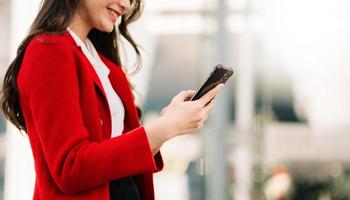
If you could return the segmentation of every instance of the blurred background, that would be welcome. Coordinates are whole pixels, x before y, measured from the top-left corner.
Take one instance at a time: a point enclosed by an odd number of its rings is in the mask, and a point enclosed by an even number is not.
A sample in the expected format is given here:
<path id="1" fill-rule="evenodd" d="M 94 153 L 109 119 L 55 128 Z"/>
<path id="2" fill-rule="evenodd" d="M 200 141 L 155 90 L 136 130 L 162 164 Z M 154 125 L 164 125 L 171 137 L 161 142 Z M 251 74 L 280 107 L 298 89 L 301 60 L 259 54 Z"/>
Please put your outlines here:
<path id="1" fill-rule="evenodd" d="M 177 93 L 185 89 L 198 89 L 214 66 L 219 63 L 233 68 L 236 74 L 228 81 L 224 90 L 215 101 L 215 107 L 206 125 L 199 133 L 182 136 L 167 142 L 162 148 L 165 167 L 163 171 L 155 174 L 155 185 L 156 199 L 179 200 L 290 200 L 345 200 L 350 198 L 350 142 L 350 0 L 162 0 L 146 0 L 143 17 L 130 27 L 135 39 L 143 48 L 143 68 L 138 74 L 130 77 L 137 87 L 139 94 L 137 102 L 144 108 L 142 123 L 152 121 Z M 33 160 L 27 137 L 19 133 L 1 115 L 0 126 L 0 198 L 5 200 L 32 199 L 34 180 Z M 19 44 L 24 37 L 40 5 L 40 0 L 0 0 L 0 72 L 3 76 Z M 135 56 L 126 42 L 124 48 L 124 66 L 132 72 Z"/>

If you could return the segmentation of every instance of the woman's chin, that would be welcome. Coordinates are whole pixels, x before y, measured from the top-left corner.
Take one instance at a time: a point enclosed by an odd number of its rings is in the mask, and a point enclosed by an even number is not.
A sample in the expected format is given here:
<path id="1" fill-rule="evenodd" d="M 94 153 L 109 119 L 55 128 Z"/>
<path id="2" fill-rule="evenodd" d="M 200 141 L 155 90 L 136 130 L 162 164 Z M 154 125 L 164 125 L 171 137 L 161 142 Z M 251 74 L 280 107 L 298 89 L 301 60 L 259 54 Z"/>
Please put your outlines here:
<path id="1" fill-rule="evenodd" d="M 114 24 L 105 24 L 100 27 L 96 29 L 100 30 L 101 32 L 105 32 L 110 33 L 114 30 Z"/>

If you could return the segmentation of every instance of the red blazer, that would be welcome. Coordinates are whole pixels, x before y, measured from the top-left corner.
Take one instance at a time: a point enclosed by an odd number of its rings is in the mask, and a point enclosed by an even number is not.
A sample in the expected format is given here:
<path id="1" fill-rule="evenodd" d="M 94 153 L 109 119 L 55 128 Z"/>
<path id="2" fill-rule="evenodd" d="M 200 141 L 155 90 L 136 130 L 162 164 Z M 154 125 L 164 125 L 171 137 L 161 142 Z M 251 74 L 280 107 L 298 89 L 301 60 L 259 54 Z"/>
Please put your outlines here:
<path id="1" fill-rule="evenodd" d="M 33 199 L 54 200 L 76 200 L 109 200 L 109 181 L 133 175 L 143 200 L 154 200 L 153 173 L 160 171 L 164 166 L 159 152 L 153 157 L 148 141 L 144 127 L 140 125 L 132 95 L 126 76 L 120 67 L 114 64 L 100 53 L 102 60 L 110 70 L 109 78 L 113 87 L 120 97 L 125 107 L 125 118 L 123 134 L 111 139 L 111 117 L 107 99 L 100 81 L 92 66 L 68 32 L 61 35 L 42 34 L 34 38 L 28 46 L 17 78 L 20 102 L 25 121 L 35 163 L 36 179 Z"/>

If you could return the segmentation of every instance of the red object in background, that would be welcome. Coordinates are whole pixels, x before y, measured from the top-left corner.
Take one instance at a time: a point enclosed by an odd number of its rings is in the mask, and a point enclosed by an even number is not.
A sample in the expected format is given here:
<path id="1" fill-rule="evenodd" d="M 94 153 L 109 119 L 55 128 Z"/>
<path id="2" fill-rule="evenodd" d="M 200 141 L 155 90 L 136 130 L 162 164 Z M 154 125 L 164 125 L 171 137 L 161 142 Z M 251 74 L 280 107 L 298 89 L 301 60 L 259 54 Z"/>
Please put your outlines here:
<path id="1" fill-rule="evenodd" d="M 274 169 L 273 174 L 273 175 L 284 174 L 289 174 L 288 170 L 287 169 L 287 168 L 282 165 L 279 165 Z"/>
<path id="2" fill-rule="evenodd" d="M 41 34 L 33 39 L 28 46 L 17 78 L 18 82 L 20 101 L 35 162 L 36 180 L 33 200 L 45 199 L 72 199 L 97 200 L 109 199 L 109 182 L 123 177 L 134 175 L 142 199 L 150 200 L 154 199 L 153 178 L 153 173 L 162 170 L 163 164 L 160 152 L 153 157 L 144 128 L 140 125 L 132 95 L 126 76 L 120 67 L 115 65 L 105 57 L 101 55 L 103 61 L 110 70 L 109 78 L 113 87 L 120 97 L 124 105 L 126 111 L 123 134 L 111 139 L 111 121 L 107 99 L 100 81 L 93 68 L 81 50 L 67 31 L 60 35 Z"/>

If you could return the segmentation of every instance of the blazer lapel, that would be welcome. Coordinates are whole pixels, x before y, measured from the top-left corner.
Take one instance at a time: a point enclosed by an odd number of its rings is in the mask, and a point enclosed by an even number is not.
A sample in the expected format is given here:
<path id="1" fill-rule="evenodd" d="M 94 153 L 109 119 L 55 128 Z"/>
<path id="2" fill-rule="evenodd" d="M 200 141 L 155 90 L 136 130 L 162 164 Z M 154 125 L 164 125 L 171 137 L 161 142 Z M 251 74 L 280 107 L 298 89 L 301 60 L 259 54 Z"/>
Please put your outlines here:
<path id="1" fill-rule="evenodd" d="M 108 102 L 107 99 L 107 97 L 104 89 L 102 85 L 101 81 L 93 67 L 90 62 L 88 62 L 89 66 L 88 69 L 90 73 L 91 77 L 93 80 L 93 81 L 97 87 L 103 95 L 106 101 Z"/>
<path id="2" fill-rule="evenodd" d="M 123 104 L 125 110 L 124 129 L 123 133 L 140 126 L 140 124 L 136 109 L 133 98 L 131 90 L 128 83 L 128 80 L 124 73 L 120 67 L 116 65 L 103 55 L 104 54 L 99 53 L 100 58 L 109 69 L 110 70 L 109 79 L 113 88 L 120 98 Z M 66 34 L 68 40 L 80 51 L 84 61 L 89 66 L 88 69 L 90 73 L 92 79 L 94 83 L 100 91 L 104 97 L 105 101 L 108 106 L 108 100 L 105 91 L 99 78 L 96 72 L 91 64 L 85 56 L 80 46 L 76 44 L 72 36 L 66 31 L 64 34 Z M 109 106 L 108 109 L 109 111 Z"/>
<path id="3" fill-rule="evenodd" d="M 124 128 L 125 126 L 124 132 L 137 127 L 140 126 L 139 120 L 134 102 L 134 101 L 128 80 L 121 68 L 110 61 L 105 57 L 101 54 L 99 54 L 102 60 L 110 70 L 109 79 L 113 88 L 117 93 L 122 101 L 123 104 L 126 112 L 125 113 Z"/>
<path id="4" fill-rule="evenodd" d="M 64 34 L 66 37 L 74 47 L 78 49 L 82 57 L 82 59 L 85 65 L 89 66 L 88 69 L 92 79 L 93 79 L 93 81 L 103 95 L 106 101 L 107 99 L 104 89 L 100 80 L 95 70 L 94 70 L 92 65 L 88 59 L 84 54 L 82 48 L 78 45 L 76 43 L 73 38 L 67 30 Z"/>

